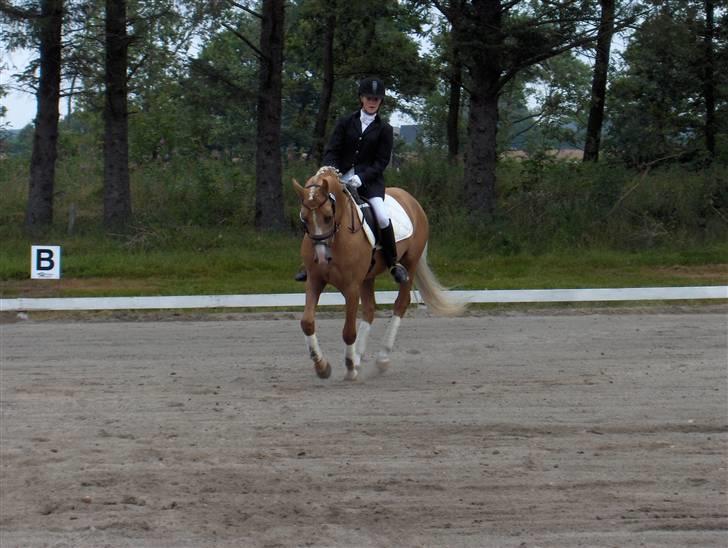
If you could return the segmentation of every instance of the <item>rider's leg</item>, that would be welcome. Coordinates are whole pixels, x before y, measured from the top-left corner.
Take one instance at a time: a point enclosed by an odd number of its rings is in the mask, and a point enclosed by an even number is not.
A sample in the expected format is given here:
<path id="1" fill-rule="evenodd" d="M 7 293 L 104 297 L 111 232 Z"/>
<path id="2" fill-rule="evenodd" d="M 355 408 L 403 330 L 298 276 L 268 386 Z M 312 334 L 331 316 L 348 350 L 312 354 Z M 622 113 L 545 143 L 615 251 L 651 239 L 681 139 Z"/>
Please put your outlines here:
<path id="1" fill-rule="evenodd" d="M 393 227 L 391 221 L 387 215 L 385 206 L 382 198 L 376 197 L 368 199 L 374 213 L 380 228 L 382 251 L 386 264 L 397 283 L 402 283 L 408 279 L 408 273 L 404 266 L 397 262 L 397 253 Z"/>

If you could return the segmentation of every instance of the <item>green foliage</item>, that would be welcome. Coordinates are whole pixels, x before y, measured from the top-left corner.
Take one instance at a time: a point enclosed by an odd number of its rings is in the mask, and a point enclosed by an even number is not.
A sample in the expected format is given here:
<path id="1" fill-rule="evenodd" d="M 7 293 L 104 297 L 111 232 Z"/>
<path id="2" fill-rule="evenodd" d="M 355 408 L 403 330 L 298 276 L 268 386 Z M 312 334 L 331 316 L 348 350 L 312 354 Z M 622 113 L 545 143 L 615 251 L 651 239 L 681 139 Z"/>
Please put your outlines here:
<path id="1" fill-rule="evenodd" d="M 728 240 L 728 168 L 718 164 L 702 169 L 665 165 L 642 173 L 617 162 L 586 163 L 557 161 L 550 155 L 537 155 L 526 161 L 500 160 L 499 171 L 498 213 L 493 219 L 472 223 L 463 199 L 462 165 L 448 162 L 443 152 L 422 148 L 397 155 L 386 174 L 388 186 L 400 186 L 413 193 L 427 211 L 434 231 L 455 236 L 470 233 L 476 246 L 486 252 L 507 255 L 605 247 L 626 250 L 643 250 L 675 246 L 680 247 Z M 205 153 L 195 158 L 177 157 L 167 160 L 160 158 L 133 165 L 131 176 L 135 230 L 151 235 L 171 227 L 252 227 L 254 215 L 255 183 L 253 164 L 227 157 L 215 158 Z M 62 155 L 57 166 L 56 229 L 79 233 L 93 232 L 100 223 L 102 187 L 101 158 L 91 153 L 98 144 L 91 134 L 63 133 L 61 143 Z M 27 190 L 27 159 L 12 157 L 2 161 L 0 225 L 21 227 Z M 293 232 L 297 227 L 298 204 L 289 182 L 295 177 L 303 184 L 318 167 L 295 159 L 286 164 L 283 183 L 285 208 Z"/>
<path id="2" fill-rule="evenodd" d="M 307 113 L 309 126 L 318 109 L 319 94 L 323 77 L 322 52 L 325 25 L 334 25 L 334 70 L 336 79 L 333 100 L 330 110 L 330 122 L 357 107 L 356 83 L 361 77 L 376 75 L 384 80 L 389 90 L 386 109 L 390 111 L 407 100 L 421 95 L 433 85 L 434 75 L 429 58 L 419 54 L 417 41 L 413 35 L 420 33 L 425 19 L 413 3 L 375 0 L 365 3 L 328 0 L 312 0 L 297 3 L 288 11 L 289 23 L 286 46 L 286 87 L 293 92 L 284 98 L 284 118 L 287 107 L 289 119 L 301 120 L 295 114 Z M 297 145 L 307 148 L 309 141 Z"/>
<path id="3" fill-rule="evenodd" d="M 387 172 L 388 185 L 405 187 L 416 196 L 426 210 L 431 223 L 430 261 L 444 284 L 458 288 L 614 287 L 619 286 L 714 284 L 725 282 L 728 233 L 728 197 L 726 168 L 717 166 L 698 171 L 675 166 L 657 167 L 646 173 L 615 163 L 565 163 L 543 155 L 528 161 L 500 161 L 499 215 L 492 220 L 472 224 L 462 201 L 462 166 L 449 164 L 442 153 L 423 148 L 397 161 Z M 252 227 L 254 192 L 253 168 L 248 164 L 204 156 L 194 159 L 148 160 L 132 169 L 135 222 L 125 234 L 101 233 L 101 162 L 86 153 L 95 143 L 88 133 L 86 138 L 64 134 L 59 170 L 56 224 L 45 241 L 64 246 L 64 279 L 83 281 L 45 290 L 27 286 L 29 240 L 21 231 L 27 181 L 27 158 L 3 159 L 0 181 L 0 238 L 3 242 L 0 269 L 4 295 L 28 295 L 28 291 L 44 291 L 45 296 L 226 293 L 301 291 L 291 277 L 299 262 L 298 202 L 288 183 L 293 176 L 302 183 L 315 172 L 317 166 L 295 161 L 286 166 L 284 197 L 292 231 L 278 234 L 258 234 Z"/>
<path id="4" fill-rule="evenodd" d="M 728 240 L 728 192 L 724 183 L 728 176 L 727 168 L 716 165 L 699 171 L 671 166 L 640 172 L 616 162 L 588 163 L 559 161 L 548 155 L 535 156 L 528 161 L 501 160 L 498 170 L 499 185 L 498 213 L 494 219 L 473 225 L 468 221 L 467 205 L 461 202 L 462 168 L 448 164 L 442 153 L 422 152 L 416 161 L 407 162 L 388 176 L 388 183 L 408 188 L 422 203 L 437 231 L 456 234 L 472 233 L 472 243 L 484 252 L 511 255 L 523 252 L 543 253 L 561 250 L 580 250 L 603 247 L 636 251 L 674 246 L 680 247 Z"/>
<path id="5" fill-rule="evenodd" d="M 700 154 L 704 147 L 705 105 L 704 101 L 705 49 L 701 36 L 704 32 L 704 21 L 699 10 L 690 2 L 665 2 L 664 6 L 638 28 L 624 53 L 627 71 L 614 77 L 607 103 L 608 133 L 605 144 L 612 153 L 633 165 L 643 165 L 657 159 Z M 728 59 L 728 33 L 720 25 L 715 42 L 716 113 L 717 125 L 724 134 L 728 130 L 728 73 L 720 68 Z"/>
<path id="6" fill-rule="evenodd" d="M 552 249 L 580 249 L 604 246 L 617 249 L 641 250 L 670 245 L 687 246 L 694 242 L 720 241 L 728 236 L 727 211 L 723 205 L 719 211 L 714 205 L 721 188 L 720 179 L 725 176 L 725 168 L 714 167 L 698 173 L 678 168 L 667 168 L 641 174 L 615 163 L 598 165 L 558 162 L 547 159 L 535 159 L 509 168 L 510 173 L 502 173 L 504 183 L 501 188 L 501 209 L 509 226 L 508 237 L 522 247 L 537 252 Z"/>

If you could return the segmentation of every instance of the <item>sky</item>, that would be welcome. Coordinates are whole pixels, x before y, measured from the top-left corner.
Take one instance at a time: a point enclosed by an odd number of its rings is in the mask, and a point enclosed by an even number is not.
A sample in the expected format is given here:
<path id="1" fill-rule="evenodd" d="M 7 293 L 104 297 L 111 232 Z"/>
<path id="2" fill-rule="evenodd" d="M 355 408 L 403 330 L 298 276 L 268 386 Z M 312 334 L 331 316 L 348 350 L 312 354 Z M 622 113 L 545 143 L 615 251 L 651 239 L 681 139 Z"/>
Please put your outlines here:
<path id="1" fill-rule="evenodd" d="M 11 75 L 22 72 L 31 58 L 30 51 L 20 50 L 10 53 L 3 49 L 0 52 L 0 57 L 6 66 L 0 68 L 0 83 L 10 88 L 8 95 L 0 99 L 0 103 L 7 108 L 6 116 L 2 120 L 12 129 L 21 129 L 34 119 L 36 108 L 35 94 L 14 89 L 17 85 Z"/>

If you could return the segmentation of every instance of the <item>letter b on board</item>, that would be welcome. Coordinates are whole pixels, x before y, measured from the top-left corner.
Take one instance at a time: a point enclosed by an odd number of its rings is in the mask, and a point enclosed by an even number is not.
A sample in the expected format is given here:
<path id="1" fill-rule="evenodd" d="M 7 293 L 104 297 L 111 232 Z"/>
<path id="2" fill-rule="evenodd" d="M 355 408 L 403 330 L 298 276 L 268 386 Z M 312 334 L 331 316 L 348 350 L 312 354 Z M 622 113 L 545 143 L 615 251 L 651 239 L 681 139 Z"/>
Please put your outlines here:
<path id="1" fill-rule="evenodd" d="M 35 246 L 31 246 L 31 279 L 60 279 L 61 268 L 61 250 L 60 246 L 44 246 L 39 245 Z"/>

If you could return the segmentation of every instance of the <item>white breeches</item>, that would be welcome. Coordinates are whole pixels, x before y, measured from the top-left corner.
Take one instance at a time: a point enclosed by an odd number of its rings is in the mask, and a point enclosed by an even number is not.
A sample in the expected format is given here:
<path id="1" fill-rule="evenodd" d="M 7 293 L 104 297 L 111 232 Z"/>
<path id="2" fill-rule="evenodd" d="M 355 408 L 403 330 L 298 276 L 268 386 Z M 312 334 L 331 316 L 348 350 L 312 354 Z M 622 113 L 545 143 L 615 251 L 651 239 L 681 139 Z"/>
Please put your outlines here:
<path id="1" fill-rule="evenodd" d="M 380 228 L 385 228 L 389 225 L 390 221 L 389 217 L 385 208 L 383 199 L 379 197 L 373 197 L 368 199 L 370 205 L 376 217 L 378 224 Z"/>

